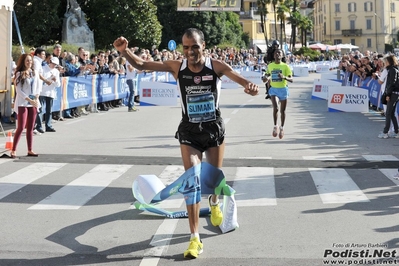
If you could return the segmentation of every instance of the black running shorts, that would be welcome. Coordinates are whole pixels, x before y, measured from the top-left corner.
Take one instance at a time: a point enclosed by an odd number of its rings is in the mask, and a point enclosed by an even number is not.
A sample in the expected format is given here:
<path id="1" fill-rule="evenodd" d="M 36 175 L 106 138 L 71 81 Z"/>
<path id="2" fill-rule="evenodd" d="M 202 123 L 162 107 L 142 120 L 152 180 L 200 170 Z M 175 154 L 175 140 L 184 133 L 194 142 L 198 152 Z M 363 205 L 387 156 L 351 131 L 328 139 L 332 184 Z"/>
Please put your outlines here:
<path id="1" fill-rule="evenodd" d="M 218 147 L 223 143 L 225 134 L 225 125 L 223 120 L 220 116 L 216 121 L 197 123 L 193 123 L 182 121 L 180 123 L 177 131 L 174 137 L 179 140 L 180 144 L 188 145 L 202 152 L 212 147 Z"/>

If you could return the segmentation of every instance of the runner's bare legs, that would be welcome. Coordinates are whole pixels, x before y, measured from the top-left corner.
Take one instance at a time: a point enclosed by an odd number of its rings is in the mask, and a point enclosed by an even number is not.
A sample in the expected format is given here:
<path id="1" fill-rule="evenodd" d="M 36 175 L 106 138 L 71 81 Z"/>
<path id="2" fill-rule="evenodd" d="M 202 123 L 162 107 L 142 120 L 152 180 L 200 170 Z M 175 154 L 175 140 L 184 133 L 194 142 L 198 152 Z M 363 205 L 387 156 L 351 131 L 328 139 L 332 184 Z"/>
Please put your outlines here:
<path id="1" fill-rule="evenodd" d="M 180 145 L 181 152 L 183 163 L 184 168 L 186 171 L 190 168 L 202 162 L 203 154 L 199 151 L 191 146 L 185 145 Z M 225 146 L 225 142 L 220 145 L 221 146 L 209 148 L 206 152 L 206 156 L 207 162 L 216 167 L 221 168 L 222 166 Z M 195 204 L 191 205 L 186 205 L 188 214 L 189 226 L 191 234 L 199 232 L 199 221 L 200 203 Z M 212 195 L 212 201 L 216 203 L 217 195 Z"/>
<path id="2" fill-rule="evenodd" d="M 281 123 L 281 127 L 284 127 L 285 123 L 286 114 L 285 112 L 287 104 L 287 99 L 285 100 L 280 101 L 280 107 Z"/>
<path id="3" fill-rule="evenodd" d="M 275 127 L 277 124 L 278 114 L 279 108 L 276 96 L 274 95 L 270 95 L 273 108 L 273 120 Z"/>

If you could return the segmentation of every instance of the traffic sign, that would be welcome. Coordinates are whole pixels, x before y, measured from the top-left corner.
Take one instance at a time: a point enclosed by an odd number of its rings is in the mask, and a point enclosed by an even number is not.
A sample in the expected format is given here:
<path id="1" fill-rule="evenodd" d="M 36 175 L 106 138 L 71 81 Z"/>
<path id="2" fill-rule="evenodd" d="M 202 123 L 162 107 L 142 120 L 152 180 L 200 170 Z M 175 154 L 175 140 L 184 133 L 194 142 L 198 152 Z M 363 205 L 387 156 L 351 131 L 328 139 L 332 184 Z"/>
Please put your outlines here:
<path id="1" fill-rule="evenodd" d="M 170 40 L 168 43 L 168 49 L 172 51 L 174 51 L 176 48 L 176 42 L 174 40 Z"/>

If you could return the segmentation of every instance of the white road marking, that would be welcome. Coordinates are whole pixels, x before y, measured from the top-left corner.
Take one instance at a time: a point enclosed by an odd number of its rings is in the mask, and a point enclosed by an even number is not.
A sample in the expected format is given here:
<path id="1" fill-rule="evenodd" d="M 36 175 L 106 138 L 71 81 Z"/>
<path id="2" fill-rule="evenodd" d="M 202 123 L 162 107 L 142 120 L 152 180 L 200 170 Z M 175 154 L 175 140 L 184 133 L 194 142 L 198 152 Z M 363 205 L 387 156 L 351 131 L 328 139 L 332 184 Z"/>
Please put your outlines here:
<path id="1" fill-rule="evenodd" d="M 170 242 L 172 238 L 179 219 L 165 219 L 158 229 L 151 241 L 150 244 L 153 247 L 145 251 L 144 256 L 139 266 L 156 266 L 158 263 L 162 254 L 166 253 Z"/>
<path id="2" fill-rule="evenodd" d="M 11 158 L 10 160 L 0 160 L 0 164 L 3 164 L 8 162 L 12 162 Z"/>
<path id="3" fill-rule="evenodd" d="M 396 175 L 398 171 L 398 169 L 379 169 L 382 173 L 394 183 L 398 186 L 399 186 L 399 180 L 394 178 L 395 174 Z"/>
<path id="4" fill-rule="evenodd" d="M 179 219 L 172 219 L 166 218 L 159 227 L 152 240 L 151 241 L 150 245 L 152 248 L 147 249 L 144 254 L 144 256 L 139 266 L 155 266 L 157 265 L 162 254 L 166 253 Z M 166 167 L 159 177 L 164 184 L 168 185 L 174 181 L 182 175 L 185 171 L 183 166 L 172 165 Z M 184 200 L 181 194 L 179 193 L 165 200 L 158 204 L 159 208 L 180 208 Z"/>
<path id="5" fill-rule="evenodd" d="M 334 156 L 303 156 L 303 159 L 306 160 L 318 160 L 322 161 L 337 160 Z"/>
<path id="6" fill-rule="evenodd" d="M 326 204 L 342 203 L 365 202 L 369 202 L 369 200 L 366 196 L 360 189 L 344 169 L 311 168 L 309 170 L 320 196 L 323 203 Z"/>
<path id="7" fill-rule="evenodd" d="M 167 166 L 159 176 L 159 178 L 165 185 L 166 186 L 170 184 L 181 176 L 185 171 L 183 166 L 173 165 L 169 165 L 171 166 Z M 162 209 L 173 208 L 181 208 L 181 207 L 184 201 L 183 196 L 183 195 L 179 193 L 176 194 L 161 202 L 157 205 L 158 207 Z"/>
<path id="8" fill-rule="evenodd" d="M 239 157 L 239 159 L 272 159 L 272 157 L 268 156 L 270 157 Z"/>
<path id="9" fill-rule="evenodd" d="M 277 205 L 275 186 L 274 173 L 274 168 L 270 167 L 237 167 L 236 176 L 234 180 L 233 188 L 236 192 L 235 197 L 238 207 L 251 206 L 270 206 Z"/>
<path id="10" fill-rule="evenodd" d="M 63 167 L 66 163 L 34 163 L 15 172 L 4 177 L 0 178 L 0 199 L 5 197 L 27 185 Z"/>
<path id="11" fill-rule="evenodd" d="M 80 177 L 71 182 L 38 203 L 30 207 L 31 210 L 70 209 L 78 209 L 86 203 L 105 188 L 113 181 L 126 172 L 132 165 L 103 165 L 99 165 L 94 168 Z"/>
<path id="12" fill-rule="evenodd" d="M 399 159 L 392 155 L 363 155 L 364 158 L 368 161 L 399 161 Z"/>

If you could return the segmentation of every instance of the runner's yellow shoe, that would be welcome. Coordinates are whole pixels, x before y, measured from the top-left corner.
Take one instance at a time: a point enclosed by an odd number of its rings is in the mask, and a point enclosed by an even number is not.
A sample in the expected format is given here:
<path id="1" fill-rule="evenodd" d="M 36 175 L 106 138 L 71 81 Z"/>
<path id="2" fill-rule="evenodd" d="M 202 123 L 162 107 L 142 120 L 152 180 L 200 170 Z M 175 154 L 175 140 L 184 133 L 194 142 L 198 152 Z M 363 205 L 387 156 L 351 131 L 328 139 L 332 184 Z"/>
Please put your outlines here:
<path id="1" fill-rule="evenodd" d="M 188 249 L 184 252 L 184 258 L 189 259 L 194 259 L 198 257 L 203 251 L 203 245 L 201 241 L 199 241 L 198 237 L 196 237 L 191 239 L 189 245 Z"/>
<path id="2" fill-rule="evenodd" d="M 221 210 L 220 209 L 219 203 L 216 205 L 212 205 L 211 202 L 211 196 L 213 195 L 209 195 L 208 200 L 209 205 L 211 212 L 211 217 L 210 219 L 213 226 L 218 226 L 222 224 L 223 218 L 223 214 Z"/>

